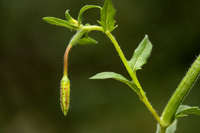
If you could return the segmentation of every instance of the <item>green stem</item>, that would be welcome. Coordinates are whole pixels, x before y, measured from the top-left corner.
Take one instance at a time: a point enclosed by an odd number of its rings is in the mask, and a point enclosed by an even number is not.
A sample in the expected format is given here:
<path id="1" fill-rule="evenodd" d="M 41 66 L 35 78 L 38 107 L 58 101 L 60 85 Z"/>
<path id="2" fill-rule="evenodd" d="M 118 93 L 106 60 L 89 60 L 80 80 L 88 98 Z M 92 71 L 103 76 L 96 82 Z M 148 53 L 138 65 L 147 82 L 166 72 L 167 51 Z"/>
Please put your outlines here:
<path id="1" fill-rule="evenodd" d="M 99 26 L 93 25 L 89 25 L 91 26 L 82 26 L 81 28 L 82 30 L 90 32 L 91 31 L 102 31 L 103 33 L 103 28 Z"/>
<path id="2" fill-rule="evenodd" d="M 86 31 L 86 30 L 81 29 L 76 32 L 76 33 L 71 39 L 69 43 L 69 44 L 73 45 L 72 46 L 76 44 L 79 39 L 83 36 Z"/>
<path id="3" fill-rule="evenodd" d="M 165 133 L 166 131 L 166 127 L 162 127 L 161 125 L 160 132 L 161 133 Z"/>
<path id="4" fill-rule="evenodd" d="M 183 79 L 182 80 L 179 85 L 170 99 L 163 112 L 161 118 L 164 123 L 166 127 L 170 125 L 173 122 L 175 114 L 178 108 L 191 89 L 193 85 L 197 79 L 200 73 L 200 55 L 199 55 L 190 68 Z"/>
<path id="5" fill-rule="evenodd" d="M 140 94 L 139 96 L 141 100 L 152 114 L 157 121 L 158 123 L 162 125 L 162 123 L 159 116 L 149 101 L 145 94 L 145 93 L 142 88 L 139 82 L 135 73 L 132 69 L 128 63 L 128 62 L 123 53 L 118 43 L 113 35 L 109 32 L 104 32 L 103 28 L 99 26 L 94 25 L 92 26 L 81 26 L 79 31 L 75 34 L 70 42 L 71 45 L 74 45 L 79 38 L 83 36 L 82 35 L 86 32 L 95 31 L 100 31 L 105 33 L 111 41 L 113 44 L 121 59 L 124 65 L 133 81 L 140 90 Z"/>
<path id="6" fill-rule="evenodd" d="M 157 121 L 158 123 L 162 125 L 162 123 L 159 116 L 149 101 L 145 94 L 145 93 L 142 88 L 137 78 L 135 73 L 132 69 L 128 63 L 128 62 L 121 49 L 117 41 L 113 35 L 109 32 L 108 31 L 106 32 L 105 33 L 111 41 L 112 42 L 122 61 L 130 76 L 136 85 L 140 90 L 140 96 L 139 96 L 141 100 L 152 114 Z"/>

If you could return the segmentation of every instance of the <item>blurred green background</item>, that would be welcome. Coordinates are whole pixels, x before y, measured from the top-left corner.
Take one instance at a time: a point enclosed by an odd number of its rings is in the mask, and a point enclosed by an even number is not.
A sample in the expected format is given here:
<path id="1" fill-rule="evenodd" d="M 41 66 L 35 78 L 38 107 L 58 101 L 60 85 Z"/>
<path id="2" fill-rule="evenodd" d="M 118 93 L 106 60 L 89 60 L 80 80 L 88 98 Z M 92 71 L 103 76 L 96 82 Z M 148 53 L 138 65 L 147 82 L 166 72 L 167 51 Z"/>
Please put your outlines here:
<path id="1" fill-rule="evenodd" d="M 47 24 L 40 19 L 45 16 L 52 16 L 64 18 L 64 13 L 66 9 L 70 9 L 72 16 L 76 17 L 80 8 L 86 4 L 98 4 L 102 5 L 103 0 L 42 0 L 0 0 L 0 12 L 1 16 L 0 27 L 0 55 L 1 59 L 0 68 L 0 133 L 108 133 L 155 133 L 156 123 L 154 119 L 137 97 L 127 86 L 112 80 L 88 80 L 89 77 L 99 72 L 106 71 L 113 71 L 128 76 L 128 75 L 114 48 L 108 39 L 100 33 L 92 33 L 92 36 L 99 41 L 98 45 L 74 47 L 70 55 L 70 62 L 71 96 L 71 107 L 68 116 L 64 117 L 61 111 L 59 103 L 59 84 L 62 76 L 63 64 L 63 55 L 68 41 L 73 33 L 66 29 Z M 117 38 L 127 58 L 129 59 L 137 45 L 141 41 L 145 34 L 148 34 L 154 46 L 151 57 L 143 70 L 138 72 L 138 76 L 151 102 L 160 114 L 169 98 L 191 64 L 200 52 L 200 46 L 199 42 L 200 36 L 200 13 L 200 0 L 176 0 L 113 0 L 117 13 L 116 19 L 119 26 L 113 33 Z M 200 129 L 199 125 L 200 121 L 200 117 L 189 117 L 179 120 L 177 133 L 199 133 Z M 184 102 L 185 104 L 194 105 L 200 105 L 200 81 L 198 80 L 190 94 Z M 94 9 L 85 14 L 85 22 L 96 24 L 99 12 Z"/>

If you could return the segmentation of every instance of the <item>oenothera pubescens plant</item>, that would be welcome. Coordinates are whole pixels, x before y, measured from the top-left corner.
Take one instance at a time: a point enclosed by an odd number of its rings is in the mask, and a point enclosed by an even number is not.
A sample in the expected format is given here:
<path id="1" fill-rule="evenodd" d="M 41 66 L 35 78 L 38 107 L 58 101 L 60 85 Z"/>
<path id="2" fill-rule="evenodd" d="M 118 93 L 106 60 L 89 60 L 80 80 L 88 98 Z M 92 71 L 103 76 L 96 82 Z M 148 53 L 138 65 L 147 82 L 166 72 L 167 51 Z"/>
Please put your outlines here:
<path id="1" fill-rule="evenodd" d="M 53 17 L 44 17 L 43 20 L 50 24 L 67 28 L 71 30 L 76 32 L 69 42 L 64 55 L 64 67 L 63 78 L 61 79 L 60 94 L 60 100 L 61 108 L 64 114 L 67 115 L 69 109 L 70 101 L 70 81 L 68 77 L 68 59 L 70 50 L 76 45 L 97 44 L 98 42 L 94 39 L 89 36 L 90 32 L 95 31 L 99 31 L 103 33 L 108 37 L 115 48 L 129 75 L 131 80 L 119 74 L 112 72 L 104 72 L 97 74 L 89 79 L 114 79 L 119 81 L 127 85 L 137 94 L 139 98 L 144 104 L 151 113 L 157 122 L 157 129 L 156 133 L 175 133 L 178 120 L 180 117 L 184 117 L 190 115 L 200 115 L 200 111 L 199 107 L 193 107 L 185 105 L 181 105 L 184 99 L 191 89 L 198 77 L 200 72 L 200 54 L 196 59 L 180 83 L 167 104 L 161 116 L 158 115 L 158 114 L 149 101 L 136 75 L 137 71 L 142 69 L 143 65 L 147 62 L 152 50 L 152 45 L 147 35 L 143 39 L 135 50 L 131 59 L 127 60 L 123 52 L 120 47 L 118 42 L 114 36 L 111 32 L 117 27 L 115 19 L 114 19 L 116 11 L 114 8 L 111 0 L 105 0 L 103 7 L 96 5 L 86 5 L 82 7 L 78 15 L 77 19 L 75 19 L 69 14 L 69 10 L 66 10 L 65 15 L 65 19 L 61 19 Z M 100 10 L 100 20 L 96 21 L 100 24 L 98 25 L 83 24 L 82 20 L 84 12 L 94 8 Z"/>

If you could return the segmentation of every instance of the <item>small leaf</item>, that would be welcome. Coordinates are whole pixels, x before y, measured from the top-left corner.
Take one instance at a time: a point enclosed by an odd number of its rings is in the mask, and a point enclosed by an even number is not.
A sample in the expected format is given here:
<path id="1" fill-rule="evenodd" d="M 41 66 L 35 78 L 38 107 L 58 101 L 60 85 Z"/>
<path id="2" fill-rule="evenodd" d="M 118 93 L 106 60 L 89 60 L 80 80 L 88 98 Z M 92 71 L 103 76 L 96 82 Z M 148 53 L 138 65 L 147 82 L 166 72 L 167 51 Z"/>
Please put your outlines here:
<path id="1" fill-rule="evenodd" d="M 138 94 L 140 93 L 140 92 L 136 85 L 132 82 L 127 79 L 123 76 L 119 74 L 112 72 L 101 72 L 103 73 L 99 73 L 91 77 L 90 79 L 113 79 L 117 80 L 126 84 L 130 87 Z"/>
<path id="2" fill-rule="evenodd" d="M 112 1 L 113 0 L 105 0 L 104 5 L 101 11 L 101 19 L 99 23 L 101 24 L 105 32 L 106 31 L 110 31 L 110 32 L 114 30 L 116 28 L 115 23 L 116 21 L 114 19 L 116 11 L 113 6 Z"/>
<path id="3" fill-rule="evenodd" d="M 142 67 L 147 61 L 147 60 L 149 57 L 151 53 L 152 49 L 152 45 L 148 38 L 147 34 L 139 45 L 135 50 L 133 56 L 129 62 L 130 65 L 134 71 L 135 71 L 142 68 Z"/>
<path id="4" fill-rule="evenodd" d="M 94 39 L 90 37 L 84 37 L 80 39 L 79 39 L 78 43 L 82 45 L 91 44 L 97 44 L 99 42 Z"/>
<path id="5" fill-rule="evenodd" d="M 72 18 L 70 14 L 69 15 L 69 10 L 68 8 L 65 12 L 65 16 L 66 20 L 69 20 L 67 21 L 72 20 Z"/>
<path id="6" fill-rule="evenodd" d="M 84 12 L 90 9 L 94 8 L 103 9 L 99 6 L 95 5 L 86 5 L 82 7 L 79 13 L 78 18 L 78 24 L 80 25 L 82 22 L 82 17 Z"/>
<path id="7" fill-rule="evenodd" d="M 77 29 L 77 27 L 69 22 L 68 21 L 53 17 L 43 17 L 43 20 L 50 24 L 63 27 L 71 29 Z"/>
<path id="8" fill-rule="evenodd" d="M 192 107 L 187 105 L 180 105 L 180 106 L 177 111 L 175 117 L 177 118 L 184 117 L 190 115 L 200 115 L 200 108 L 196 106 Z"/>
<path id="9" fill-rule="evenodd" d="M 77 25 L 77 21 L 72 17 L 71 16 L 69 13 L 69 12 L 68 8 L 65 12 L 65 17 L 68 22 L 72 24 Z"/>
<path id="10" fill-rule="evenodd" d="M 166 133 L 175 133 L 177 126 L 177 120 L 173 120 L 175 121 L 166 129 Z M 157 128 L 156 133 L 161 133 L 161 129 L 159 124 L 157 124 Z"/>
<path id="11" fill-rule="evenodd" d="M 112 72 L 101 72 L 103 73 L 99 73 L 91 77 L 90 79 L 110 79 L 110 78 L 118 80 L 125 83 L 130 81 L 126 79 L 126 78 L 119 74 Z"/>

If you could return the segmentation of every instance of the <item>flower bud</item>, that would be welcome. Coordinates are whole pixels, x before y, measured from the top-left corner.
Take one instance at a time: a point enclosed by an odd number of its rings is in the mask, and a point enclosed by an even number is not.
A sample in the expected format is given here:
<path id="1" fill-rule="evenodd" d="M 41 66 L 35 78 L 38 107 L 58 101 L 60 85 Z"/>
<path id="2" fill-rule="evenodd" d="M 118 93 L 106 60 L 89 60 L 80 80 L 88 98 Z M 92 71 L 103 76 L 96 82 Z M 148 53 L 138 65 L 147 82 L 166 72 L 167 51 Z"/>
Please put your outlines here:
<path id="1" fill-rule="evenodd" d="M 66 116 L 68 112 L 70 103 L 70 81 L 66 75 L 64 75 L 61 81 L 60 92 L 60 103 L 63 114 Z"/>

